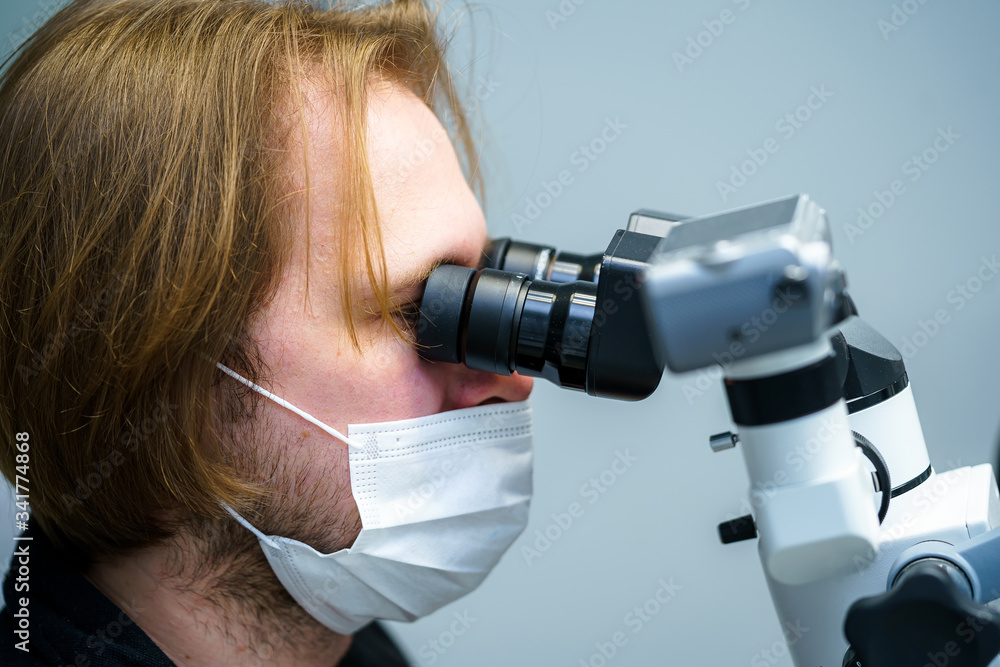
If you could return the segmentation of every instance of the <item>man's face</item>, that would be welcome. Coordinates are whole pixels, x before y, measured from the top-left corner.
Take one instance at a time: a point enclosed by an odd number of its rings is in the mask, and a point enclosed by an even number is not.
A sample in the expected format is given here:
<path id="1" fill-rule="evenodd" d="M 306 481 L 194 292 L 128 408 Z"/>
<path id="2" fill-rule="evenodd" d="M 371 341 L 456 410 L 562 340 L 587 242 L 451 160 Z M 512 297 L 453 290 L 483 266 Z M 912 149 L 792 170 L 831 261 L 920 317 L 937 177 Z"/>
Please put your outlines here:
<path id="1" fill-rule="evenodd" d="M 350 224 L 339 208 L 342 179 L 339 118 L 327 93 L 305 85 L 305 116 L 310 136 L 309 165 L 310 208 L 308 290 L 306 284 L 306 207 L 298 205 L 292 219 L 293 249 L 275 299 L 267 305 L 253 328 L 265 360 L 273 374 L 272 392 L 345 434 L 348 424 L 406 419 L 497 401 L 523 401 L 531 391 L 531 378 L 499 376 L 454 365 L 421 361 L 414 346 L 400 339 L 382 322 L 362 268 L 358 271 L 359 298 L 371 301 L 357 309 L 360 351 L 351 343 L 340 288 L 341 272 L 338 228 Z M 389 84 L 371 92 L 367 114 L 368 152 L 393 301 L 406 311 L 418 306 L 425 277 L 436 262 L 478 266 L 487 237 L 484 216 L 464 177 L 454 150 L 436 116 L 414 95 L 403 87 Z M 275 469 L 279 496 L 275 498 L 271 520 L 279 525 L 261 527 L 329 551 L 350 545 L 361 525 L 350 487 L 347 445 L 271 401 L 263 401 L 260 414 L 266 424 L 260 453 Z M 292 151 L 293 190 L 305 192 L 306 176 L 299 147 Z"/>

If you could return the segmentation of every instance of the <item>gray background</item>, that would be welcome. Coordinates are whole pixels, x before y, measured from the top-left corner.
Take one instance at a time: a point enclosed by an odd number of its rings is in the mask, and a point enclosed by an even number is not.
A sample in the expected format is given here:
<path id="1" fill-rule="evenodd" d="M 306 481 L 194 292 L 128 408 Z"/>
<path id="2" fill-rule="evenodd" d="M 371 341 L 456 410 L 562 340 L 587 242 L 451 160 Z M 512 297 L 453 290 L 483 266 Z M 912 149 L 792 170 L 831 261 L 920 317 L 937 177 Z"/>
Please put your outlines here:
<path id="1" fill-rule="evenodd" d="M 551 22 L 559 1 L 509 0 L 467 8 L 449 5 L 443 15 L 460 29 L 451 58 L 475 104 L 486 150 L 487 214 L 493 235 L 511 235 L 579 251 L 599 251 L 639 206 L 699 215 L 802 191 L 812 195 L 829 213 L 838 254 L 864 317 L 899 346 L 942 308 L 949 319 L 907 362 L 933 464 L 939 470 L 991 460 L 1000 420 L 996 390 L 999 279 L 990 281 L 960 309 L 947 296 L 1000 250 L 996 194 L 1000 130 L 997 125 L 1000 6 L 991 2 L 897 1 L 898 11 L 915 10 L 896 31 L 883 32 L 878 21 L 891 22 L 895 4 L 888 0 L 823 3 L 763 0 L 658 3 L 563 0 L 566 21 Z M 638 405 L 604 401 L 538 384 L 534 396 L 537 429 L 536 492 L 529 528 L 479 590 L 424 620 L 391 626 L 419 665 L 582 664 L 619 630 L 629 639 L 608 664 L 789 665 L 752 542 L 721 547 L 714 526 L 738 510 L 747 483 L 738 451 L 711 455 L 705 437 L 730 426 L 720 386 L 713 382 L 700 396 L 685 395 L 684 386 L 697 388 L 698 374 L 666 377 L 654 396 Z M 780 149 L 724 201 L 716 186 L 771 137 Z M 585 512 L 529 565 L 522 552 L 573 502 L 582 502 Z M 898 178 L 906 189 L 873 225 L 851 239 L 845 228 Z M 4 0 L 0 38 L 47 14 L 46 3 Z M 619 449 L 638 460 L 590 505 L 580 487 L 611 466 Z M 662 579 L 681 588 L 637 633 L 624 616 L 656 593 Z M 940 128 L 959 136 L 914 183 L 904 171 L 907 160 L 931 147 Z M 511 222 L 565 168 L 574 178 L 527 226 Z M 805 103 L 813 86 L 833 93 L 790 137 L 775 122 Z M 725 9 L 733 18 L 692 61 L 679 68 L 674 59 Z M 600 135 L 609 118 L 627 126 L 583 172 L 577 150 Z M 467 632 L 456 638 L 448 636 L 455 614 L 466 614 Z"/>

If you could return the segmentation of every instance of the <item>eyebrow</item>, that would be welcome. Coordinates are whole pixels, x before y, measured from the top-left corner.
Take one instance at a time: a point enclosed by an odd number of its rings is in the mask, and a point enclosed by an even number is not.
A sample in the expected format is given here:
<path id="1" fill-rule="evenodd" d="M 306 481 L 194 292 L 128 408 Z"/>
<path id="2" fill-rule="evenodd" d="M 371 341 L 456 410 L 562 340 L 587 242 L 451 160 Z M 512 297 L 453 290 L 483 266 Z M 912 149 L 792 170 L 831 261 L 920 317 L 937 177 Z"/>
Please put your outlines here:
<path id="1" fill-rule="evenodd" d="M 404 301 L 411 291 L 412 292 L 422 285 L 439 266 L 449 264 L 468 266 L 462 258 L 450 255 L 437 259 L 426 265 L 391 282 L 389 286 L 389 291 L 394 300 Z"/>
<path id="2" fill-rule="evenodd" d="M 389 288 L 390 293 L 394 296 L 404 295 L 414 290 L 426 281 L 435 270 L 443 264 L 453 263 L 453 260 L 445 258 L 433 262 L 390 283 Z"/>
<path id="3" fill-rule="evenodd" d="M 395 297 L 406 294 L 426 282 L 438 267 L 444 264 L 454 264 L 458 266 L 468 266 L 464 258 L 457 255 L 447 254 L 420 268 L 416 271 L 412 271 L 389 283 L 389 293 Z M 479 249 L 479 255 L 476 259 L 476 267 L 481 266 L 484 258 L 489 258 L 486 252 L 494 238 L 488 235 L 483 243 L 483 247 Z"/>

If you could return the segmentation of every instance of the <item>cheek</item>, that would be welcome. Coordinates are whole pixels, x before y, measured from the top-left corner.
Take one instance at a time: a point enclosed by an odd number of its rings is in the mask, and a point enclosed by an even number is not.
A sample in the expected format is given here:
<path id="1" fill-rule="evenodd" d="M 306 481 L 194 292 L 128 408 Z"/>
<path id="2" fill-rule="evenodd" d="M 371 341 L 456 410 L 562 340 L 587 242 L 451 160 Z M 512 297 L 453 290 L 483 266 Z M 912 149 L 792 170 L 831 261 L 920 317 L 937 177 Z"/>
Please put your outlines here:
<path id="1" fill-rule="evenodd" d="M 431 364 L 421 360 L 409 345 L 392 343 L 382 346 L 363 355 L 359 366 L 364 370 L 352 381 L 360 396 L 364 394 L 371 416 L 367 421 L 381 421 L 402 419 L 433 414 L 440 411 L 445 399 L 445 379 L 439 369 L 440 365 Z"/>

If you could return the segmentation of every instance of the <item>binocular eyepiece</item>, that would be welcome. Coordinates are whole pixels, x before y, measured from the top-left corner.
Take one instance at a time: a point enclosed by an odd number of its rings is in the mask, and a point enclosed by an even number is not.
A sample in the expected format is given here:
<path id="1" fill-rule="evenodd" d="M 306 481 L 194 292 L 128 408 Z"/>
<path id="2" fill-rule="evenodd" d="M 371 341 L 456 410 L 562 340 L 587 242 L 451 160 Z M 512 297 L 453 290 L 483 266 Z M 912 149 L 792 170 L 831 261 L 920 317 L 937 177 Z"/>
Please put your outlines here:
<path id="1" fill-rule="evenodd" d="M 607 253 L 587 256 L 555 251 L 549 247 L 496 238 L 487 249 L 485 265 L 478 269 L 448 265 L 439 266 L 428 279 L 422 302 L 417 338 L 421 356 L 428 360 L 464 364 L 470 368 L 507 375 L 514 372 L 546 379 L 562 387 L 583 390 L 592 395 L 630 400 L 645 398 L 657 387 L 664 367 L 656 357 L 639 298 L 639 277 L 659 238 L 619 230 Z"/>

